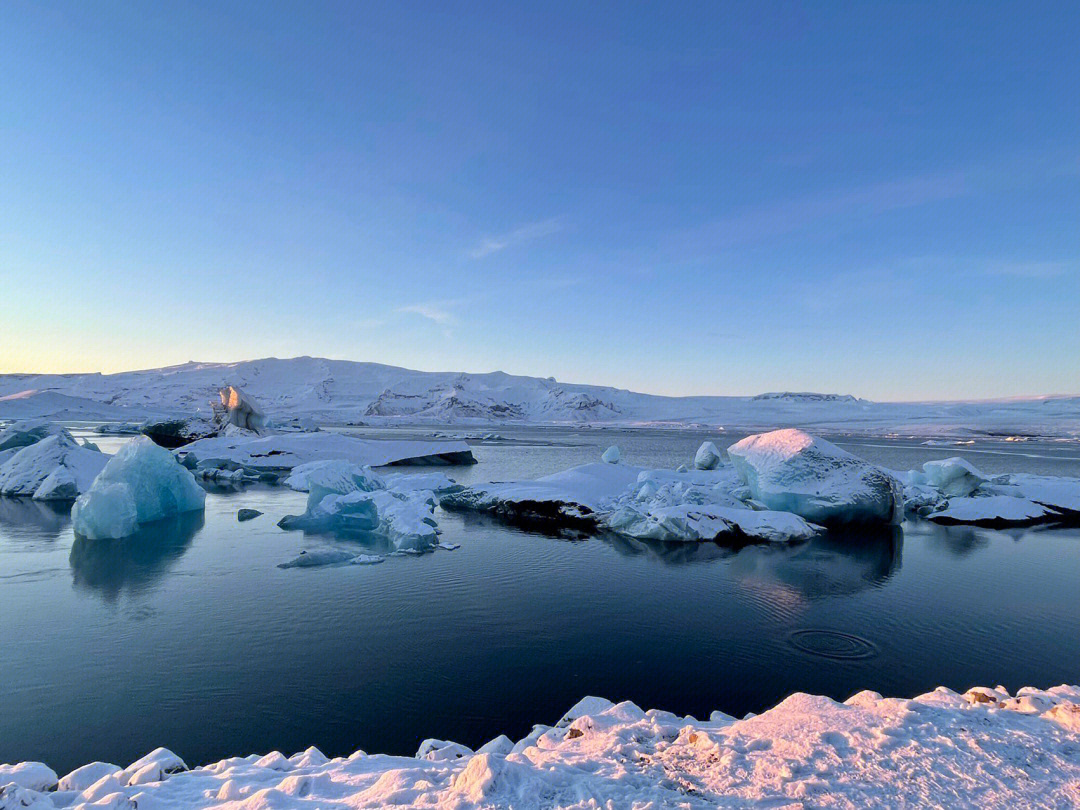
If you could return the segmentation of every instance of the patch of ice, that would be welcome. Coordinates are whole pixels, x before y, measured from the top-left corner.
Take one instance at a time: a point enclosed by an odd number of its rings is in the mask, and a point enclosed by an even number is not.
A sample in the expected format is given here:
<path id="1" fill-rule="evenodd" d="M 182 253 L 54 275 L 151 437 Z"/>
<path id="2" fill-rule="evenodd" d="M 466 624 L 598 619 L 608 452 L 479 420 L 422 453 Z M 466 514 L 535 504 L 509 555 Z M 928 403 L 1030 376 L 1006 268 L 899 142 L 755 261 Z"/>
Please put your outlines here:
<path id="1" fill-rule="evenodd" d="M 1045 507 L 1023 498 L 1006 495 L 989 495 L 991 496 L 950 498 L 945 507 L 929 513 L 926 517 L 935 522 L 947 524 L 968 524 L 995 527 L 1028 525 L 1042 521 L 1053 513 Z"/>

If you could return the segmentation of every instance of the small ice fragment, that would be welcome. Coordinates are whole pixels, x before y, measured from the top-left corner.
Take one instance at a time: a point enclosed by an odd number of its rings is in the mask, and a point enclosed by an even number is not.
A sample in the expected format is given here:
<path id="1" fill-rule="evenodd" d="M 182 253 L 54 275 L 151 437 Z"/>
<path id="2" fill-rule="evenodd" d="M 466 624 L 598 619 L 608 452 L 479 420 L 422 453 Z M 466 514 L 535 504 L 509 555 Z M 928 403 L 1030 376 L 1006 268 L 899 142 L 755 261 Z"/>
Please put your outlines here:
<path id="1" fill-rule="evenodd" d="M 714 470 L 721 464 L 721 456 L 717 448 L 713 442 L 709 441 L 704 441 L 695 454 L 694 463 L 695 468 L 699 470 Z"/>
<path id="2" fill-rule="evenodd" d="M 613 464 L 619 463 L 621 456 L 621 452 L 618 446 L 612 445 L 605 450 L 601 457 L 601 460 L 606 463 Z"/>

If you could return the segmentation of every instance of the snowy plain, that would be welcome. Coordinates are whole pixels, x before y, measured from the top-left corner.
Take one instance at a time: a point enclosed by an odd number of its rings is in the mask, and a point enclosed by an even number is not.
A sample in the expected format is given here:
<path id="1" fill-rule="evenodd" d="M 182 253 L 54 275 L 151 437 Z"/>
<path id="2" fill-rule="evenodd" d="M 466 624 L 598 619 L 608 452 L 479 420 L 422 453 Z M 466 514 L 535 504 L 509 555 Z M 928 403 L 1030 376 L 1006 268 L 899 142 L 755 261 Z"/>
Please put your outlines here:
<path id="1" fill-rule="evenodd" d="M 749 432 L 780 427 L 798 427 L 822 434 L 885 435 L 937 437 L 998 436 L 1080 438 L 1080 395 L 980 402 L 881 403 L 842 394 L 767 393 L 754 396 L 665 397 L 600 386 L 565 383 L 548 378 L 492 373 L 422 372 L 378 364 L 301 357 L 288 359 L 271 358 L 233 363 L 189 363 L 168 368 L 110 374 L 0 374 L 0 420 L 41 416 L 58 419 L 125 420 L 168 414 L 187 416 L 208 403 L 222 386 L 237 385 L 256 399 L 274 420 L 301 418 L 333 423 L 502 425 L 509 424 L 648 425 L 712 426 Z"/>

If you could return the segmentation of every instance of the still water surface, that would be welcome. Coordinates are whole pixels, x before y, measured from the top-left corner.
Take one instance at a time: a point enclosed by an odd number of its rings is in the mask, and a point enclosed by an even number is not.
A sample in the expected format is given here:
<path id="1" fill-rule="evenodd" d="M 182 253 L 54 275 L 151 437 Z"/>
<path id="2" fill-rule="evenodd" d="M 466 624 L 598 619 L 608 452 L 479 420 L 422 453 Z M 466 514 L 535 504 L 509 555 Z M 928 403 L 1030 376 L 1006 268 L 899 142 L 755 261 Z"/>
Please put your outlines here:
<path id="1" fill-rule="evenodd" d="M 383 565 L 281 570 L 275 567 L 303 549 L 348 543 L 278 530 L 281 515 L 303 511 L 304 495 L 278 487 L 211 492 L 204 515 L 154 528 L 127 542 L 106 543 L 75 540 L 66 510 L 0 497 L 0 762 L 41 759 L 61 772 L 97 758 L 126 764 L 157 745 L 169 746 L 192 764 L 276 748 L 289 754 L 313 744 L 331 756 L 362 749 L 411 755 L 424 736 L 447 738 L 475 746 L 502 732 L 517 739 L 538 722 L 551 722 L 583 695 L 594 694 L 703 717 L 716 708 L 736 715 L 762 710 L 796 689 L 844 698 L 863 688 L 909 696 L 942 684 L 961 690 L 975 684 L 1043 685 L 1080 680 L 1080 531 L 993 531 L 906 522 L 900 531 L 829 538 L 792 548 L 645 544 L 606 538 L 578 539 L 518 530 L 472 514 L 439 513 L 440 526 L 460 550 L 387 560 Z M 509 441 L 474 447 L 479 464 L 447 471 L 462 483 L 538 476 L 596 459 L 605 446 L 619 443 L 626 463 L 672 467 L 689 460 L 704 434 L 655 431 L 558 431 L 500 431 Z M 901 470 L 947 455 L 962 454 L 986 472 L 1023 471 L 1080 476 L 1080 448 L 1070 444 L 981 443 L 975 447 L 926 447 L 912 441 L 869 440 L 843 443 L 847 450 Z M 238 524 L 235 512 L 246 506 L 266 515 Z M 101 442 L 110 451 L 122 440 Z"/>

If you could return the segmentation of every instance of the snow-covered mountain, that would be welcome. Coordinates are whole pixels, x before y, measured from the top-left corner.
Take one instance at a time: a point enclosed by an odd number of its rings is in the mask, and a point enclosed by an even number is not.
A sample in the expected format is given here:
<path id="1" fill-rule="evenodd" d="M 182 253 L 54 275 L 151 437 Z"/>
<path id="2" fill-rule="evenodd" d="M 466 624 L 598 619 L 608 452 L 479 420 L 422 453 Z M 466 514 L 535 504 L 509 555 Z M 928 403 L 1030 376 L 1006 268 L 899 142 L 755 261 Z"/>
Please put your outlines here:
<path id="1" fill-rule="evenodd" d="M 973 402 L 878 403 L 839 394 L 775 392 L 751 397 L 696 396 L 670 397 L 645 394 L 610 387 L 565 383 L 550 379 L 500 373 L 423 372 L 379 364 L 302 357 L 289 359 L 271 358 L 233 363 L 190 363 L 166 368 L 110 374 L 0 374 L 0 418 L 22 418 L 35 415 L 57 418 L 117 419 L 166 414 L 188 414 L 207 407 L 222 386 L 236 385 L 255 398 L 272 418 L 304 417 L 328 423 L 361 422 L 372 424 L 520 424 L 701 425 L 745 429 L 796 426 L 828 433 L 924 435 L 1031 435 L 1080 438 L 1080 396 Z"/>

